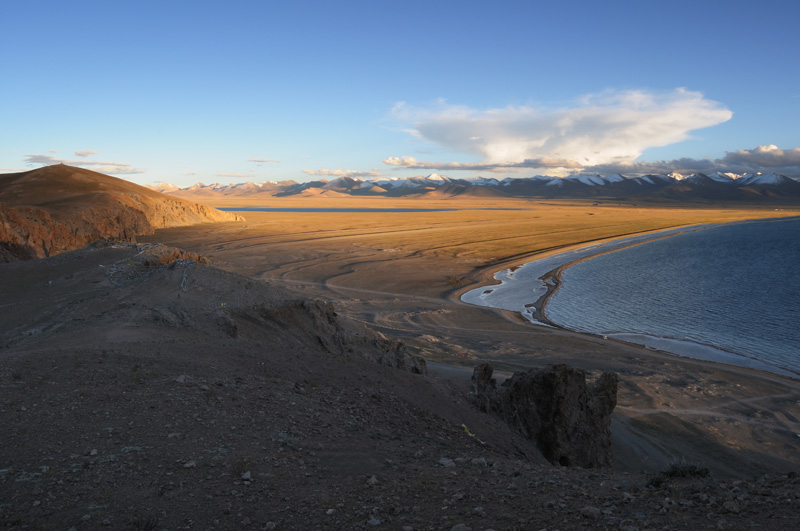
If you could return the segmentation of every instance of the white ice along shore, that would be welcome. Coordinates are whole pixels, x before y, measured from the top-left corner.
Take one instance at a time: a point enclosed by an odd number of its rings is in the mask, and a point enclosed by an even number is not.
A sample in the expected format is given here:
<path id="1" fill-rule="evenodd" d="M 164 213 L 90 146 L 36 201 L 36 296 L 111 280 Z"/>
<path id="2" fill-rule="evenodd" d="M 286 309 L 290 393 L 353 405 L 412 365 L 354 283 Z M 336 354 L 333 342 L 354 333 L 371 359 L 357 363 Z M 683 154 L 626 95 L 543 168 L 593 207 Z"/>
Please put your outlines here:
<path id="1" fill-rule="evenodd" d="M 527 263 L 519 267 L 500 271 L 493 276 L 500 284 L 481 287 L 468 292 L 461 296 L 462 301 L 471 304 L 519 312 L 534 324 L 541 325 L 545 324 L 535 320 L 531 311 L 532 305 L 547 293 L 549 287 L 541 278 L 561 266 L 596 255 L 652 240 L 677 234 L 706 228 L 712 225 L 696 225 L 635 236 L 587 246 L 553 255 Z"/>
<path id="2" fill-rule="evenodd" d="M 541 278 L 559 267 L 604 253 L 662 238 L 693 231 L 701 230 L 717 225 L 711 224 L 705 224 L 672 229 L 592 245 L 561 253 L 530 262 L 518 267 L 500 271 L 493 276 L 500 284 L 477 288 L 463 294 L 461 298 L 463 302 L 475 305 L 496 308 L 520 313 L 533 324 L 543 326 L 549 325 L 536 320 L 533 314 L 533 305 L 548 293 L 548 285 Z M 602 336 L 686 357 L 766 371 L 797 378 L 798 374 L 765 362 L 742 355 L 729 352 L 713 346 L 680 339 L 659 337 L 640 334 L 617 332 Z"/>

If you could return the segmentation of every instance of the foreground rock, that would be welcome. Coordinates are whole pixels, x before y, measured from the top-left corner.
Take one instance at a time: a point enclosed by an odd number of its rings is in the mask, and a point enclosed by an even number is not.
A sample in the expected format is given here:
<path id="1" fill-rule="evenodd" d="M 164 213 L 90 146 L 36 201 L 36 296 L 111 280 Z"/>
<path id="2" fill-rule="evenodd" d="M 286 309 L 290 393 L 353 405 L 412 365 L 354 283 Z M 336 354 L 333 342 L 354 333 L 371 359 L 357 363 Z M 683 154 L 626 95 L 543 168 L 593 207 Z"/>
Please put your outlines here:
<path id="1" fill-rule="evenodd" d="M 604 373 L 595 383 L 587 384 L 585 371 L 561 365 L 515 373 L 512 377 L 504 382 L 500 389 L 496 388 L 492 367 L 484 363 L 475 368 L 472 379 L 476 403 L 482 411 L 494 412 L 526 438 L 534 441 L 547 460 L 555 464 L 588 468 L 609 466 L 611 462 L 611 445 L 610 416 L 616 404 L 618 377 L 612 373 Z"/>
<path id="2" fill-rule="evenodd" d="M 239 216 L 202 205 L 164 195 L 126 181 L 88 170 L 62 165 L 54 165 L 26 172 L 0 175 L 0 262 L 40 258 L 80 248 L 95 240 L 108 239 L 132 242 L 137 235 L 153 233 L 154 229 L 206 223 L 242 220 Z"/>

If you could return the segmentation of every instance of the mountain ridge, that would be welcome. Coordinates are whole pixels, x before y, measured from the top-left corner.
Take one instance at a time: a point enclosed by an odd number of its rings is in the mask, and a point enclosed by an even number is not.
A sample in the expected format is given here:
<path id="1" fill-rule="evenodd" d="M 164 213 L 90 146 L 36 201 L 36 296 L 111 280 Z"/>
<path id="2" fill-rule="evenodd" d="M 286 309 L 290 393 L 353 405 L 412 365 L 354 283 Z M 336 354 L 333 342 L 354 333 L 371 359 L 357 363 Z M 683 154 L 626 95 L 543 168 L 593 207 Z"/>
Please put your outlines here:
<path id="1" fill-rule="evenodd" d="M 244 197 L 248 196 L 285 197 L 304 195 L 337 193 L 352 196 L 419 197 L 431 195 L 438 197 L 472 196 L 479 197 L 604 198 L 641 200 L 738 201 L 753 201 L 800 200 L 800 182 L 777 173 L 757 173 L 739 174 L 720 172 L 684 175 L 672 171 L 667 174 L 649 174 L 630 178 L 620 174 L 576 174 L 565 177 L 537 176 L 498 180 L 494 178 L 457 179 L 437 174 L 404 178 L 361 179 L 348 176 L 302 183 L 294 181 L 272 181 L 206 185 L 199 183 L 182 189 L 166 182 L 148 187 L 153 190 L 182 197 Z"/>

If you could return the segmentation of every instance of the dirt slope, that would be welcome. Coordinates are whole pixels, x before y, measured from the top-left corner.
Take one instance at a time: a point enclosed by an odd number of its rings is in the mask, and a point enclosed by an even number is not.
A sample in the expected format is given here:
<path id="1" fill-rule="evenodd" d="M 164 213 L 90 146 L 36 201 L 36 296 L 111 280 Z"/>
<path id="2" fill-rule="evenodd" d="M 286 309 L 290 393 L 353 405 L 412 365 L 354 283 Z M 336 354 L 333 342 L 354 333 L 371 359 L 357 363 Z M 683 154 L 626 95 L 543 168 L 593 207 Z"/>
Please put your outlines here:
<path id="1" fill-rule="evenodd" d="M 9 529 L 543 529 L 679 529 L 764 527 L 790 530 L 795 523 L 800 480 L 786 476 L 749 482 L 718 481 L 684 468 L 661 478 L 555 467 L 545 463 L 536 449 L 499 421 L 471 406 L 469 387 L 372 362 L 384 359 L 394 343 L 312 301 L 298 301 L 271 284 L 214 269 L 165 250 L 145 254 L 130 246 L 85 249 L 41 260 L 0 264 L 3 319 L 0 323 L 0 480 L 0 521 Z"/>
<path id="2" fill-rule="evenodd" d="M 54 165 L 26 172 L 0 175 L 0 261 L 39 258 L 82 247 L 88 243 L 101 238 L 115 240 L 134 241 L 137 234 L 151 234 L 155 229 L 206 223 L 242 220 L 241 217 L 188 201 L 170 197 L 126 181 L 84 169 L 61 165 Z"/>

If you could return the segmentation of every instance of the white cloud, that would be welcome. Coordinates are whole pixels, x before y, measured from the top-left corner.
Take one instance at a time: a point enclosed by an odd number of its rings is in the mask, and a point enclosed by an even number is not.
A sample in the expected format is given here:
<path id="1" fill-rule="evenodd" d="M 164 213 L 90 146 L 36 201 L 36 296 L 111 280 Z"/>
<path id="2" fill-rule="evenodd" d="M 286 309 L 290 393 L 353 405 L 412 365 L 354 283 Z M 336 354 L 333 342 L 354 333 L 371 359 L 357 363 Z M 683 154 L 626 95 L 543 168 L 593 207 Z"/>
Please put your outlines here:
<path id="1" fill-rule="evenodd" d="M 243 173 L 219 173 L 221 174 L 216 174 L 220 177 L 244 178 L 251 177 L 251 174 Z"/>
<path id="2" fill-rule="evenodd" d="M 249 162 L 264 163 L 279 163 L 280 161 L 275 159 L 263 158 L 252 158 L 248 160 Z"/>
<path id="3" fill-rule="evenodd" d="M 128 174 L 138 174 L 145 173 L 145 170 L 133 167 L 127 163 L 104 161 L 65 160 L 48 155 L 34 154 L 28 154 L 23 161 L 29 164 L 34 164 L 49 165 L 62 163 L 78 167 L 88 167 L 95 171 L 102 173 L 119 175 Z"/>
<path id="4" fill-rule="evenodd" d="M 433 109 L 412 108 L 404 103 L 396 104 L 392 111 L 394 118 L 413 126 L 412 135 L 448 149 L 480 157 L 482 162 L 477 164 L 497 168 L 528 167 L 526 161 L 567 161 L 572 165 L 587 166 L 619 162 L 632 162 L 648 148 L 667 145 L 687 139 L 691 131 L 723 123 L 731 118 L 732 112 L 720 103 L 705 98 L 702 94 L 681 88 L 669 92 L 629 91 L 609 91 L 582 97 L 572 106 L 557 108 L 511 107 L 481 110 L 439 102 Z M 404 166 L 403 157 L 389 157 L 385 163 Z M 428 167 L 447 168 L 447 163 L 429 163 Z M 462 164 L 460 169 L 476 169 Z"/>
<path id="5" fill-rule="evenodd" d="M 92 150 L 78 150 L 80 151 L 75 151 L 74 154 L 79 157 L 89 157 L 87 156 L 98 154 L 99 152 Z"/>
<path id="6" fill-rule="evenodd" d="M 780 148 L 775 145 L 762 145 L 750 150 L 740 150 L 733 152 L 727 152 L 723 160 L 732 164 L 737 164 L 776 168 L 783 167 L 800 166 L 800 148 L 796 148 L 785 150 Z"/>
<path id="7" fill-rule="evenodd" d="M 707 158 L 701 159 L 683 158 L 666 161 L 641 161 L 612 163 L 583 167 L 584 171 L 602 173 L 621 173 L 631 175 L 651 173 L 667 173 L 671 171 L 676 171 L 680 173 L 695 173 L 730 172 L 739 174 L 760 172 L 765 173 L 777 173 L 796 178 L 800 177 L 800 148 L 782 149 L 774 145 L 763 145 L 752 149 L 727 152 L 724 157 L 715 159 Z"/>
<path id="8" fill-rule="evenodd" d="M 548 175 L 561 176 L 577 171 L 605 174 L 619 173 L 631 176 L 649 174 L 664 174 L 674 171 L 685 174 L 698 173 L 729 172 L 742 174 L 759 172 L 766 173 L 776 172 L 791 177 L 800 178 L 800 148 L 782 149 L 772 144 L 751 149 L 728 152 L 724 157 L 715 159 L 709 158 L 682 158 L 664 161 L 621 161 L 591 165 L 581 165 L 573 161 L 566 161 L 555 159 L 531 159 L 511 164 L 465 163 L 452 162 L 447 163 L 419 161 L 413 157 L 390 157 L 384 160 L 385 164 L 406 169 L 419 169 L 444 171 L 464 170 L 500 172 L 523 169 L 532 169 L 546 170 Z"/>
<path id="9" fill-rule="evenodd" d="M 573 169 L 582 168 L 583 166 L 577 162 L 561 159 L 557 159 L 549 157 L 543 157 L 532 159 L 526 159 L 520 162 L 504 163 L 470 163 L 448 162 L 448 163 L 425 161 L 418 161 L 415 157 L 404 156 L 402 157 L 389 157 L 383 160 L 383 164 L 410 169 L 455 170 L 492 171 L 503 171 L 516 169 L 533 168 L 569 168 Z"/>
<path id="10" fill-rule="evenodd" d="M 374 178 L 384 176 L 379 170 L 364 171 L 337 169 L 330 169 L 322 168 L 318 170 L 304 169 L 303 173 L 314 176 L 350 177 L 353 178 Z"/>
<path id="11" fill-rule="evenodd" d="M 642 161 L 610 163 L 583 167 L 582 171 L 603 174 L 622 174 L 630 176 L 649 174 L 666 174 L 674 171 L 682 174 L 703 173 L 710 173 L 716 171 L 732 171 L 719 165 L 717 161 L 710 159 L 681 158 L 667 161 L 652 161 L 648 162 Z"/>

